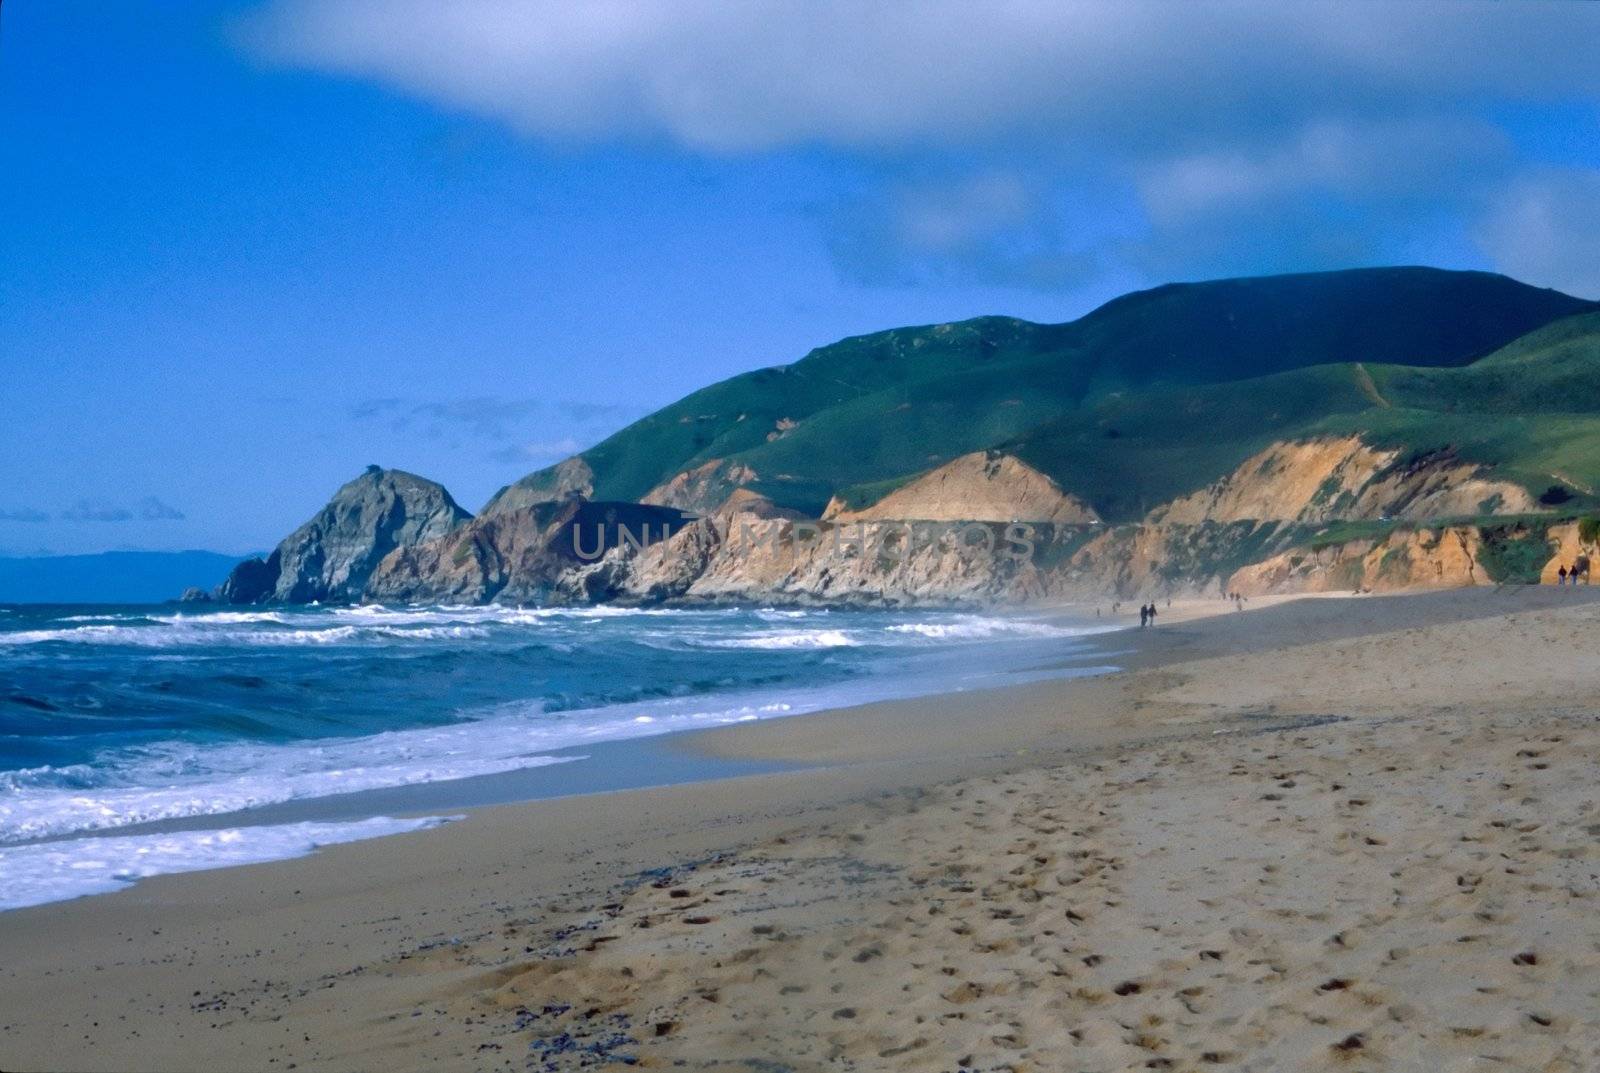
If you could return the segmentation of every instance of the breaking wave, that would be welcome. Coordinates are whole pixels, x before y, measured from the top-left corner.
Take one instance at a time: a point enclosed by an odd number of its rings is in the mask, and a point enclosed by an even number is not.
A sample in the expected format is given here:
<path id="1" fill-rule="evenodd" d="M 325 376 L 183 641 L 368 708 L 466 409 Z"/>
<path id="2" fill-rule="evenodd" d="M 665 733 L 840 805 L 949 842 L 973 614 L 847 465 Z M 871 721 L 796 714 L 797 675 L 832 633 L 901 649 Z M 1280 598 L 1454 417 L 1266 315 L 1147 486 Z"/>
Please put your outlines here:
<path id="1" fill-rule="evenodd" d="M 1094 622 L 949 612 L 881 612 L 798 609 L 687 609 L 356 606 L 258 609 L 7 608 L 0 618 L 0 861 L 9 887 L 15 875 L 30 876 L 2 906 L 116 887 L 153 861 L 204 867 L 302 852 L 311 844 L 391 830 L 378 822 L 321 832 L 236 825 L 234 814 L 271 805 L 570 763 L 581 773 L 588 748 L 599 743 L 790 715 L 893 697 L 1001 684 L 1060 665 L 1097 626 Z M 160 836 L 119 830 L 150 823 L 220 828 Z"/>

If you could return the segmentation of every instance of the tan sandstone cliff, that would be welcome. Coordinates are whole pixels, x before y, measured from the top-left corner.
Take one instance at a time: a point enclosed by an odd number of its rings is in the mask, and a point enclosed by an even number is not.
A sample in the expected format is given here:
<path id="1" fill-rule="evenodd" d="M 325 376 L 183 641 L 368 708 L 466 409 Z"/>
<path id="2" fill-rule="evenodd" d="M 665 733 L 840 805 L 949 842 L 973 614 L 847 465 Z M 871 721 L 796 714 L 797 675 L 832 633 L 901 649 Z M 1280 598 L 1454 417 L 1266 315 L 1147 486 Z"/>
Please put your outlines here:
<path id="1" fill-rule="evenodd" d="M 1361 539 L 1320 546 L 1295 548 L 1241 568 L 1225 581 L 1226 590 L 1247 596 L 1280 593 L 1352 592 L 1475 586 L 1495 583 L 1479 559 L 1482 548 L 1482 535 L 1476 526 L 1462 525 L 1399 530 L 1380 538 Z"/>
<path id="2" fill-rule="evenodd" d="M 726 462 L 720 459 L 713 459 L 693 469 L 679 473 L 651 489 L 642 499 L 643 503 L 670 507 L 698 513 L 708 513 L 717 509 L 734 493 L 757 479 L 757 473 L 747 465 Z"/>
<path id="3" fill-rule="evenodd" d="M 867 507 L 851 510 L 837 496 L 830 502 L 822 518 L 839 522 L 897 520 L 918 520 L 952 522 L 977 521 L 1003 522 L 1022 521 L 1061 524 L 1089 524 L 1100 519 L 1090 504 L 1064 491 L 1054 480 L 1010 455 L 994 451 L 979 451 L 962 456 L 908 482 Z"/>
<path id="4" fill-rule="evenodd" d="M 1462 461 L 1446 451 L 1408 459 L 1396 450 L 1374 448 L 1355 436 L 1275 443 L 1242 463 L 1231 473 L 1199 491 L 1151 511 L 1150 521 L 1194 524 L 1201 521 L 1279 520 L 1313 524 L 1339 519 L 1405 518 L 1418 520 L 1497 514 L 1520 514 L 1538 511 L 1538 505 L 1521 485 L 1482 476 L 1483 467 Z"/>
<path id="5" fill-rule="evenodd" d="M 1592 535 L 1590 540 L 1584 540 L 1582 534 L 1583 527 L 1578 522 L 1567 522 L 1550 527 L 1547 534 L 1552 553 L 1550 558 L 1541 571 L 1541 583 L 1554 584 L 1558 579 L 1561 567 L 1571 569 L 1583 563 L 1592 563 L 1591 574 L 1594 580 L 1600 581 L 1600 548 Z"/>
<path id="6" fill-rule="evenodd" d="M 323 514 L 378 533 L 382 541 L 306 540 L 307 554 L 279 556 L 312 582 L 346 578 L 344 546 L 365 550 L 363 585 L 317 597 L 412 602 L 753 602 L 862 605 L 957 604 L 1172 596 L 1386 590 L 1554 580 L 1557 567 L 1596 557 L 1594 524 L 1540 519 L 1527 491 L 1445 451 L 1404 457 L 1351 436 L 1273 443 L 1210 485 L 1163 504 L 1137 523 L 1105 526 L 1088 503 L 1008 453 L 978 452 L 954 459 L 854 511 L 836 497 L 821 519 L 806 519 L 755 492 L 749 467 L 713 460 L 662 483 L 645 503 L 597 503 L 582 496 L 593 477 L 579 459 L 503 490 L 480 516 L 423 511 L 438 495 L 403 483 L 418 506 L 403 511 L 346 508 L 348 487 Z M 274 599 L 275 560 L 246 564 L 224 590 L 241 599 Z"/>
<path id="7" fill-rule="evenodd" d="M 690 523 L 670 539 L 640 550 L 627 545 L 612 549 L 603 560 L 570 574 L 564 593 L 571 598 L 702 603 L 754 601 L 800 604 L 896 605 L 933 604 L 960 605 L 1041 599 L 1051 594 L 1048 570 L 1038 564 L 1038 545 L 1055 539 L 1054 526 L 1038 526 L 1033 547 L 1007 537 L 1007 525 L 985 524 L 811 521 L 735 498 L 725 509 Z"/>

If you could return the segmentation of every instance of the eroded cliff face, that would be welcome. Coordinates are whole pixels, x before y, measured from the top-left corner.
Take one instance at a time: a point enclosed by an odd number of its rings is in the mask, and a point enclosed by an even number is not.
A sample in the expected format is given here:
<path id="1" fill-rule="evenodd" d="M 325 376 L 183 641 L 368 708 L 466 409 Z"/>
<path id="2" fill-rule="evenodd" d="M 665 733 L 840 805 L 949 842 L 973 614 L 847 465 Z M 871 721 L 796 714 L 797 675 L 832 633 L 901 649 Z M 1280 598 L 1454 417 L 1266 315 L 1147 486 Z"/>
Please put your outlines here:
<path id="1" fill-rule="evenodd" d="M 1317 524 L 1339 519 L 1348 520 L 1390 518 L 1423 519 L 1537 512 L 1539 506 L 1522 486 L 1483 476 L 1482 468 L 1445 451 L 1408 459 L 1398 451 L 1375 448 L 1355 436 L 1275 443 L 1206 488 L 1155 509 L 1149 521 L 1190 524 L 1206 521 L 1270 520 Z"/>
<path id="2" fill-rule="evenodd" d="M 1277 444 L 1213 487 L 1158 510 L 1142 524 L 1108 526 L 1075 520 L 1032 522 L 1025 530 L 1028 555 L 1012 555 L 1005 524 L 989 524 L 995 541 L 974 540 L 965 519 L 932 524 L 922 519 L 964 500 L 954 489 L 971 485 L 974 459 L 916 489 L 912 484 L 881 500 L 872 514 L 835 508 L 821 523 L 793 522 L 773 540 L 758 518 L 729 509 L 690 525 L 672 541 L 641 551 L 619 548 L 585 578 L 589 596 L 596 599 L 859 604 L 974 604 L 1039 600 L 1101 600 L 1193 595 L 1387 591 L 1528 582 L 1553 577 L 1557 562 L 1600 555 L 1580 540 L 1576 523 L 1548 526 L 1537 522 L 1406 524 L 1408 514 L 1494 513 L 1535 506 L 1520 486 L 1484 478 L 1475 467 L 1444 454 L 1403 461 L 1354 441 Z M 1374 535 L 1346 540 L 1324 538 L 1331 509 L 1343 520 L 1371 517 Z M 1030 496 L 971 511 L 1025 517 L 1031 506 L 1066 501 Z M 872 549 L 892 547 L 905 531 L 919 534 L 908 553 L 882 554 Z M 930 539 L 927 533 L 957 534 L 965 528 L 967 539 Z M 1004 484 L 980 472 L 981 489 Z M 980 455 L 986 468 L 1002 460 Z"/>
<path id="3" fill-rule="evenodd" d="M 1590 580 L 1600 580 L 1600 552 L 1594 528 L 1569 520 L 1548 524 L 1525 518 L 1474 524 L 1400 526 L 1379 535 L 1335 542 L 1307 541 L 1239 569 L 1225 580 L 1228 590 L 1247 594 L 1362 591 L 1376 592 L 1498 584 L 1555 584 L 1560 569 L 1590 565 Z"/>
<path id="4" fill-rule="evenodd" d="M 368 600 L 404 603 L 465 602 L 526 603 L 582 599 L 572 580 L 620 544 L 644 546 L 678 533 L 689 520 L 680 510 L 638 504 L 593 502 L 574 497 L 484 516 L 437 539 L 396 549 L 375 570 L 363 593 Z"/>
<path id="5" fill-rule="evenodd" d="M 1088 503 L 1062 490 L 1054 480 L 1010 455 L 992 450 L 966 454 L 913 480 L 866 507 L 852 511 L 836 496 L 828 505 L 823 519 L 836 522 L 906 520 L 953 522 L 978 521 L 1000 522 L 1023 521 L 1064 525 L 1098 522 L 1099 516 Z"/>
<path id="6" fill-rule="evenodd" d="M 469 519 L 438 485 L 391 471 L 372 471 L 345 487 L 323 511 L 284 541 L 269 559 L 241 564 L 221 592 L 235 602 L 365 599 L 393 603 L 742 602 L 861 605 L 956 605 L 1199 595 L 1394 590 L 1553 580 L 1557 567 L 1600 556 L 1576 523 L 1546 524 L 1528 517 L 1537 506 L 1525 491 L 1445 452 L 1404 458 L 1351 437 L 1275 443 L 1211 485 L 1160 507 L 1137 524 L 1102 525 L 1090 505 L 1011 455 L 978 451 L 924 474 L 859 511 L 835 500 L 821 520 L 805 519 L 751 490 L 749 469 L 714 460 L 663 483 L 645 504 L 590 502 L 575 491 L 590 479 L 581 462 L 539 478 L 570 489 L 567 495 L 512 507 L 516 497 L 538 494 L 533 484 L 513 485 L 478 519 Z M 1475 515 L 1475 523 L 1437 520 Z"/>
<path id="7" fill-rule="evenodd" d="M 472 516 L 455 502 L 441 485 L 402 471 L 373 467 L 342 487 L 322 510 L 283 540 L 266 560 L 253 559 L 239 565 L 219 588 L 217 598 L 228 603 L 343 601 L 359 599 L 378 564 L 395 549 L 438 538 L 467 523 Z"/>
<path id="8" fill-rule="evenodd" d="M 893 606 L 978 606 L 986 604 L 1220 595 L 1231 588 L 1245 563 L 1288 561 L 1307 530 L 1282 524 L 1252 522 L 1116 526 L 980 523 L 818 522 L 725 512 L 693 521 L 670 539 L 643 549 L 616 547 L 600 561 L 567 574 L 561 582 L 563 600 L 702 603 L 761 602 L 806 605 Z M 1251 584 L 1249 592 L 1314 591 L 1355 586 L 1360 573 L 1319 576 L 1307 566 Z M 1448 584 L 1421 554 L 1409 563 L 1409 582 L 1391 561 L 1379 569 L 1372 570 L 1389 587 Z"/>
<path id="9" fill-rule="evenodd" d="M 558 502 L 573 496 L 592 497 L 594 474 L 592 469 L 582 457 L 574 456 L 548 469 L 524 478 L 500 490 L 485 506 L 481 514 L 486 516 L 509 512 L 549 502 Z"/>
<path id="10" fill-rule="evenodd" d="M 1566 522 L 1549 528 L 1547 538 L 1551 551 L 1551 556 L 1541 569 L 1540 583 L 1553 584 L 1557 582 L 1561 567 L 1571 570 L 1577 567 L 1589 566 L 1585 573 L 1591 581 L 1600 582 L 1600 546 L 1595 539 L 1600 533 L 1591 531 L 1588 539 L 1584 539 L 1585 527 L 1576 522 Z"/>
<path id="11" fill-rule="evenodd" d="M 1038 548 L 1059 538 L 1052 525 L 1037 526 L 1031 535 L 1008 534 L 1006 525 L 875 522 L 838 523 L 802 520 L 734 509 L 723 511 L 690 523 L 670 539 L 641 550 L 630 546 L 613 548 L 602 561 L 577 572 L 570 578 L 571 596 L 604 601 L 709 603 L 762 601 L 789 604 L 890 606 L 909 605 L 967 605 L 1035 600 L 1048 596 L 1049 573 L 1039 565 Z"/>
<path id="12" fill-rule="evenodd" d="M 757 473 L 747 465 L 713 459 L 693 469 L 678 474 L 649 491 L 641 501 L 646 504 L 665 506 L 696 513 L 709 513 L 719 509 L 731 495 L 757 479 Z"/>
<path id="13" fill-rule="evenodd" d="M 1479 560 L 1484 544 L 1480 529 L 1474 525 L 1399 530 L 1382 537 L 1297 547 L 1239 569 L 1224 582 L 1226 591 L 1252 595 L 1334 592 L 1375 592 L 1488 585 L 1496 582 L 1489 569 Z"/>
<path id="14" fill-rule="evenodd" d="M 429 542 L 394 550 L 376 569 L 364 593 L 365 600 L 401 603 L 485 603 L 503 591 L 518 571 L 528 578 L 542 578 L 566 564 L 564 560 L 552 561 L 549 550 L 551 524 L 560 513 L 559 504 L 542 504 L 485 515 L 467 526 Z"/>

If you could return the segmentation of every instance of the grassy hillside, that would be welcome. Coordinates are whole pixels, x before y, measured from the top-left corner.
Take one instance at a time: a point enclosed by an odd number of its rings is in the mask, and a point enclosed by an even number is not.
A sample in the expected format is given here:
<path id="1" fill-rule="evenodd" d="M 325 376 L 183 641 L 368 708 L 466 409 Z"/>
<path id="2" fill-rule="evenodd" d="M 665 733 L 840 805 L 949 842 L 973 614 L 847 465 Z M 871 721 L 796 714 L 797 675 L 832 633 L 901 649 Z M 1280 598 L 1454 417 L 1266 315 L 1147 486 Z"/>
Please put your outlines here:
<path id="1" fill-rule="evenodd" d="M 795 364 L 752 372 L 703 389 L 628 427 L 580 456 L 593 468 L 597 498 L 636 499 L 675 474 L 715 458 L 743 462 L 759 475 L 755 487 L 783 504 L 814 512 L 836 491 L 869 501 L 916 473 L 973 450 L 1002 445 L 1044 470 L 1114 521 L 1204 484 L 1273 439 L 1318 427 L 1372 421 L 1387 436 L 1461 437 L 1483 424 L 1463 418 L 1493 411 L 1506 428 L 1476 433 L 1475 445 L 1530 477 L 1556 461 L 1593 474 L 1563 433 L 1515 429 L 1516 416 L 1547 411 L 1581 382 L 1594 334 L 1579 324 L 1523 335 L 1596 305 L 1490 274 L 1395 268 L 1172 285 L 1121 297 L 1075 322 L 1052 326 L 996 317 L 860 336 L 817 350 Z M 1491 411 L 1483 397 L 1514 381 L 1513 401 Z M 544 470 L 518 484 L 541 488 L 552 480 Z M 1451 377 L 1480 357 L 1472 378 Z"/>
<path id="2" fill-rule="evenodd" d="M 1371 442 L 1420 454 L 1450 447 L 1465 459 L 1485 464 L 1556 506 L 1594 501 L 1600 486 L 1600 313 L 1558 321 L 1465 368 L 1438 368 L 1342 363 L 1222 384 L 1129 394 L 1062 417 L 1004 445 L 1092 502 L 1108 520 L 1129 520 L 1167 499 L 1202 486 L 1275 440 L 1324 434 L 1360 433 Z"/>
<path id="3" fill-rule="evenodd" d="M 1326 421 L 1329 427 L 1364 429 L 1373 440 L 1409 446 L 1452 445 L 1466 458 L 1496 466 L 1500 473 L 1561 505 L 1561 492 L 1589 501 L 1600 489 L 1600 312 L 1567 318 L 1535 331 L 1468 367 L 1457 369 L 1418 369 L 1395 366 L 1371 368 L 1373 383 L 1390 408 L 1366 415 L 1359 423 L 1346 418 Z"/>
<path id="4" fill-rule="evenodd" d="M 1229 383 L 1165 389 L 1119 396 L 1065 415 L 1001 446 L 1090 501 L 1107 521 L 1133 521 L 1161 503 L 1204 486 L 1276 440 L 1299 436 L 1332 415 L 1359 415 L 1372 407 L 1350 364 L 1319 366 Z"/>

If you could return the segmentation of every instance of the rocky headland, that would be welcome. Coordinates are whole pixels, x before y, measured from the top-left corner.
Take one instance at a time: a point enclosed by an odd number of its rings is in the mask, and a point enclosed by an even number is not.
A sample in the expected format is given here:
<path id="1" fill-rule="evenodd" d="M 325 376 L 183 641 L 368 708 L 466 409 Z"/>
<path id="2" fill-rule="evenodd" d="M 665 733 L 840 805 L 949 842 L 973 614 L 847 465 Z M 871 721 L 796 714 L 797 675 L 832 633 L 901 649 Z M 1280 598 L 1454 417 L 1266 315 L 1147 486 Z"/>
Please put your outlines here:
<path id="1" fill-rule="evenodd" d="M 943 605 L 1347 591 L 1549 582 L 1595 555 L 1600 481 L 1600 314 L 1593 303 L 1486 274 L 1395 268 L 1173 285 L 1122 297 L 1067 325 L 1040 325 L 999 316 L 845 339 L 792 364 L 748 373 L 697 391 L 589 449 L 502 488 L 474 518 L 435 482 L 372 466 L 264 558 L 244 562 L 210 598 L 233 604 L 325 601 L 563 603 L 616 602 Z"/>

